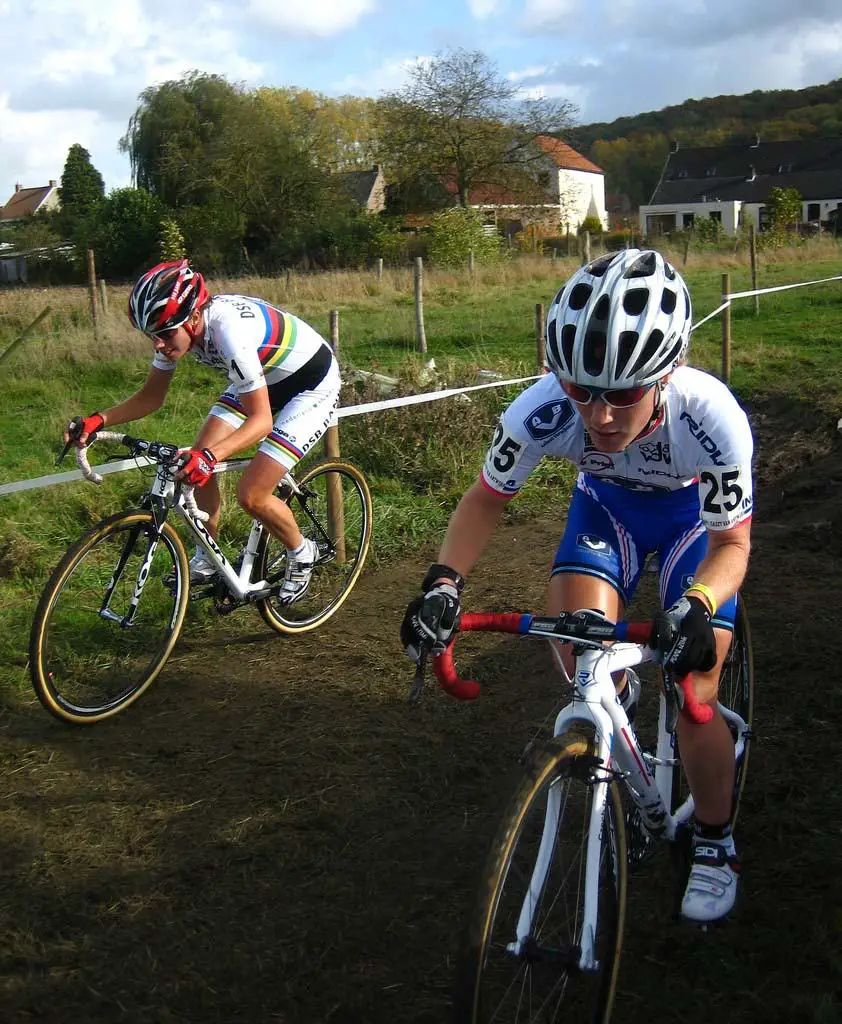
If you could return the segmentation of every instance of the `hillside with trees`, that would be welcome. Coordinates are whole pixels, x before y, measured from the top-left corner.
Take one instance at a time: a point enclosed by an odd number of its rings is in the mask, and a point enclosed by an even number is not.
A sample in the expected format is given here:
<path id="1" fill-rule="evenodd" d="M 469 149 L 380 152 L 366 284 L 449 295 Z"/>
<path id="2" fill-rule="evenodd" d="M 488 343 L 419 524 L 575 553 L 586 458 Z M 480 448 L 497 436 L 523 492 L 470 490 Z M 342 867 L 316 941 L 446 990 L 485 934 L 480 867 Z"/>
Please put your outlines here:
<path id="1" fill-rule="evenodd" d="M 627 194 L 634 206 L 647 202 L 655 186 L 673 140 L 687 146 L 710 146 L 730 144 L 753 139 L 757 135 L 767 141 L 813 137 L 842 136 L 842 78 L 829 83 L 798 90 L 758 90 L 742 95 L 726 95 L 695 100 L 630 117 L 579 126 L 566 133 L 566 140 L 605 170 L 607 192 Z"/>

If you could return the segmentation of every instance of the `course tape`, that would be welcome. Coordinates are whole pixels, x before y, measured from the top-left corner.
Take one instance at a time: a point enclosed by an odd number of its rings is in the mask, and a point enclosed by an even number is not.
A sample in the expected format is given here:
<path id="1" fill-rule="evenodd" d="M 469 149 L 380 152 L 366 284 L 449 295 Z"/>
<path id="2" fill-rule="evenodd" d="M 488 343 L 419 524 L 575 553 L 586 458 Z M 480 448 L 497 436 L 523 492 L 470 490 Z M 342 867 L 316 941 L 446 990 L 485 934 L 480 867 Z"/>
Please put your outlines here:
<path id="1" fill-rule="evenodd" d="M 336 417 L 341 418 L 424 403 L 488 388 L 518 384 L 539 379 L 539 375 L 493 382 L 461 388 L 448 389 L 340 408 Z M 827 278 L 753 290 L 729 293 L 720 305 L 690 328 L 692 332 L 730 306 L 733 299 L 751 297 L 824 283 L 842 280 L 842 274 Z M 53 486 L 83 479 L 82 472 L 75 470 L 0 485 L 0 496 L 28 490 Z M 112 462 L 97 467 L 97 471 L 103 475 L 125 471 L 150 465 L 152 461 L 143 457 Z"/>
<path id="2" fill-rule="evenodd" d="M 457 395 L 489 388 L 517 384 L 539 379 L 538 375 L 527 377 L 493 382 L 461 388 L 454 388 L 340 408 L 337 412 L 338 419 L 393 408 L 398 408 L 438 400 Z M 83 479 L 83 475 L 79 469 L 0 485 L 0 496 L 27 490 L 53 486 Z M 98 473 L 104 475 L 121 472 L 154 464 L 152 460 L 142 457 L 106 463 L 96 467 Z"/>

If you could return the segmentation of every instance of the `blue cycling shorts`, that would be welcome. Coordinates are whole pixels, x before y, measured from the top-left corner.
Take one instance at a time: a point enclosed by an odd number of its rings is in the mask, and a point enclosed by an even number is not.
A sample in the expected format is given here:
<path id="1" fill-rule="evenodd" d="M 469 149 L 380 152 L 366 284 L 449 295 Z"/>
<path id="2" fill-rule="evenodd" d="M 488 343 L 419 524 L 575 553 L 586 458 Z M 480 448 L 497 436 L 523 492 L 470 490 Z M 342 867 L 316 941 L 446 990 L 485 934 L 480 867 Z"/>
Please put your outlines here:
<path id="1" fill-rule="evenodd" d="M 574 573 L 595 576 L 612 584 L 627 607 L 637 587 L 648 554 L 658 553 L 660 567 L 660 597 L 663 607 L 670 607 L 692 583 L 697 568 L 707 552 L 707 529 L 701 521 L 698 488 L 692 486 L 672 491 L 635 491 L 580 473 L 571 503 L 565 531 L 554 559 L 552 574 Z M 732 598 L 717 609 L 713 625 L 732 631 L 736 610 L 736 598 Z"/>

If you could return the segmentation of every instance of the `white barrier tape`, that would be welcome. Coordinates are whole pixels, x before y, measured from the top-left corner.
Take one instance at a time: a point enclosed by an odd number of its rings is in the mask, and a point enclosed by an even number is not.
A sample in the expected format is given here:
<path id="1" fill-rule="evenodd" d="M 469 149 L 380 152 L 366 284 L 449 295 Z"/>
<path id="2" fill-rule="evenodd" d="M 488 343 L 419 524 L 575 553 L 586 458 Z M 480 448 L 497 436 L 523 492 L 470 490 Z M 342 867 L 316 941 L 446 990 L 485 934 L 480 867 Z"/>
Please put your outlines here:
<path id="1" fill-rule="evenodd" d="M 527 377 L 494 382 L 462 388 L 448 389 L 436 392 L 406 396 L 342 408 L 337 411 L 337 418 L 343 418 L 349 416 L 424 403 L 488 388 L 516 384 L 539 379 L 541 375 Z"/>
<path id="2" fill-rule="evenodd" d="M 702 325 L 706 322 L 720 313 L 731 304 L 729 299 L 723 303 L 691 327 L 691 333 L 698 329 Z"/>
<path id="3" fill-rule="evenodd" d="M 342 408 L 336 412 L 339 418 L 392 408 L 417 404 L 441 399 L 463 393 L 489 388 L 515 384 L 538 379 L 538 376 L 527 377 L 494 382 L 462 388 L 448 389 L 437 392 L 408 396 Z M 43 488 L 84 479 L 82 471 L 74 470 L 0 485 L 0 496 L 32 489 Z M 105 475 L 153 465 L 154 461 L 144 457 L 139 457 L 106 463 L 96 467 L 98 474 Z M 236 460 L 228 464 L 219 464 L 217 469 L 221 471 L 241 469 L 244 460 Z"/>
<path id="4" fill-rule="evenodd" d="M 812 281 L 789 284 L 761 289 L 730 293 L 727 298 L 731 299 L 750 297 L 803 287 L 828 282 L 842 280 L 842 275 L 839 275 Z"/>

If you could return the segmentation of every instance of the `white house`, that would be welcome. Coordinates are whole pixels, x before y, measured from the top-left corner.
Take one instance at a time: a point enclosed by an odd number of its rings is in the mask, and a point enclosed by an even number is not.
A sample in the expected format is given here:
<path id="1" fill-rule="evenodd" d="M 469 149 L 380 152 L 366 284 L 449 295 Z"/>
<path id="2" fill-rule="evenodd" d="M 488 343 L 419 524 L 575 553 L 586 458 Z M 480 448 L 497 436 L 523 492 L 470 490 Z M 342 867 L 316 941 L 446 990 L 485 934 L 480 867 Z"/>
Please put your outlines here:
<path id="1" fill-rule="evenodd" d="M 668 156 L 659 181 L 648 204 L 640 207 L 640 231 L 646 235 L 655 235 L 692 227 L 698 219 L 718 220 L 726 233 L 735 234 L 741 223 L 754 223 L 759 230 L 765 230 L 769 221 L 766 206 L 772 187 L 795 188 L 802 197 L 802 222 L 820 223 L 836 218 L 842 199 L 842 139 L 834 138 L 762 142 L 758 136 L 752 144 L 682 149 L 676 143 Z"/>

